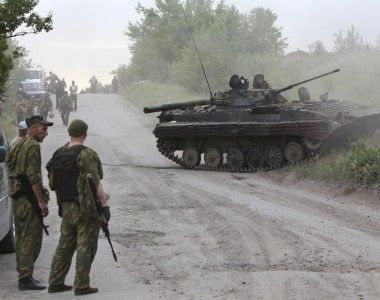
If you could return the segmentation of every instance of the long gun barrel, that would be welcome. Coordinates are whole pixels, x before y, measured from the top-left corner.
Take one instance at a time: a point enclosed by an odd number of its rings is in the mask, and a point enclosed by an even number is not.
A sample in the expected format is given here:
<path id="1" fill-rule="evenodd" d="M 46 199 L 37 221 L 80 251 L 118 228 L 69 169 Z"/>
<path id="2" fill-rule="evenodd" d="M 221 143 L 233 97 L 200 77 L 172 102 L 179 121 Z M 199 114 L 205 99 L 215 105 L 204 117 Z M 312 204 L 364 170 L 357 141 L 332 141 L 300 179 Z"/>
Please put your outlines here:
<path id="1" fill-rule="evenodd" d="M 278 94 L 285 91 L 292 89 L 294 87 L 310 81 L 326 76 L 340 71 L 340 69 L 336 69 L 332 71 L 315 77 L 299 82 L 288 86 L 287 87 L 276 90 L 276 92 L 274 93 Z"/>
<path id="2" fill-rule="evenodd" d="M 202 105 L 206 105 L 210 104 L 210 100 L 196 100 L 198 101 L 193 101 L 178 103 L 165 104 L 161 105 L 145 107 L 143 110 L 145 114 L 156 112 L 165 111 L 182 108 L 186 108 L 198 106 Z"/>
<path id="3" fill-rule="evenodd" d="M 110 237 L 110 233 L 108 227 L 108 222 L 103 215 L 100 202 L 97 199 L 97 195 L 95 183 L 91 174 L 87 174 L 87 179 L 95 202 L 96 208 L 101 220 L 101 228 L 105 235 L 109 243 L 114 260 L 117 261 L 117 257 L 112 244 Z"/>

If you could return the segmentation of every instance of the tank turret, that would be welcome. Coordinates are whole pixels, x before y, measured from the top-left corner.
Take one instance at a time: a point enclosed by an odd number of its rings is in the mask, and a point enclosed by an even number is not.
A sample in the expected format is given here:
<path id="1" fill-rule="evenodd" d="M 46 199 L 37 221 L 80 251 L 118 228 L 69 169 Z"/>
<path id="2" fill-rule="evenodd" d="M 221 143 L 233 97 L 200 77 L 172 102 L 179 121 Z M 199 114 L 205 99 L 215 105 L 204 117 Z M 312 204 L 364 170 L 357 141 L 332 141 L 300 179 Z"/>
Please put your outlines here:
<path id="1" fill-rule="evenodd" d="M 302 84 L 340 71 L 340 68 L 335 70 L 285 87 L 280 89 L 262 89 L 246 90 L 247 82 L 245 78 L 234 75 L 230 81 L 231 90 L 227 92 L 220 92 L 215 95 L 215 97 L 209 100 L 200 100 L 165 104 L 145 107 L 143 110 L 145 114 L 157 112 L 163 112 L 177 109 L 192 108 L 196 106 L 208 105 L 225 106 L 254 105 L 261 102 L 274 103 L 278 102 L 281 97 L 279 94 L 283 92 L 291 89 L 294 87 Z M 238 85 L 234 83 L 232 86 L 231 81 L 237 77 Z M 237 86 L 242 88 L 238 90 Z M 305 98 L 304 96 L 299 98 Z"/>

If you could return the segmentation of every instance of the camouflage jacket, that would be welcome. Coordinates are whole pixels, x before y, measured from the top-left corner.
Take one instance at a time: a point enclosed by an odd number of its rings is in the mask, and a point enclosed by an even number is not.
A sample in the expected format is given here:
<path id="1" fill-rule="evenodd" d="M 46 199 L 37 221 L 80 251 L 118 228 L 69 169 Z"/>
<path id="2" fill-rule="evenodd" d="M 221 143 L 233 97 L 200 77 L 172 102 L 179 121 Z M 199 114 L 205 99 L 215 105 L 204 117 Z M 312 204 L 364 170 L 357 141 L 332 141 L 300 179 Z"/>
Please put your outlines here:
<path id="1" fill-rule="evenodd" d="M 48 112 L 52 110 L 52 101 L 49 99 L 45 99 L 41 104 L 41 108 L 40 106 L 41 113 L 47 114 Z"/>
<path id="2" fill-rule="evenodd" d="M 24 113 L 25 110 L 23 104 L 19 102 L 16 102 L 15 107 L 16 114 L 20 115 Z"/>
<path id="3" fill-rule="evenodd" d="M 93 195 L 90 189 L 87 179 L 87 174 L 91 174 L 93 178 L 96 185 L 97 186 L 103 177 L 103 172 L 101 162 L 99 158 L 97 153 L 93 150 L 87 147 L 83 148 L 78 157 L 77 163 L 79 170 L 79 175 L 77 185 L 79 197 L 79 201 L 80 209 L 81 213 L 87 216 L 93 216 L 97 215 L 96 206 L 94 200 Z M 50 159 L 46 167 L 48 171 L 49 182 L 49 186 L 51 190 L 55 190 L 54 174 L 50 168 L 51 162 Z M 68 143 L 62 147 L 67 149 Z"/>
<path id="4" fill-rule="evenodd" d="M 10 171 L 10 174 L 23 174 L 27 176 L 31 185 L 36 184 L 41 184 L 42 189 L 41 157 L 41 150 L 39 142 L 31 138 L 26 137 L 19 140 L 10 150 L 7 155 L 6 160 L 6 165 Z M 12 195 L 16 192 L 21 188 L 17 180 L 10 178 L 9 183 L 9 194 Z"/>
<path id="5" fill-rule="evenodd" d="M 60 105 L 60 110 L 65 112 L 69 112 L 71 108 L 71 100 L 69 96 L 68 95 L 64 95 L 61 100 Z"/>

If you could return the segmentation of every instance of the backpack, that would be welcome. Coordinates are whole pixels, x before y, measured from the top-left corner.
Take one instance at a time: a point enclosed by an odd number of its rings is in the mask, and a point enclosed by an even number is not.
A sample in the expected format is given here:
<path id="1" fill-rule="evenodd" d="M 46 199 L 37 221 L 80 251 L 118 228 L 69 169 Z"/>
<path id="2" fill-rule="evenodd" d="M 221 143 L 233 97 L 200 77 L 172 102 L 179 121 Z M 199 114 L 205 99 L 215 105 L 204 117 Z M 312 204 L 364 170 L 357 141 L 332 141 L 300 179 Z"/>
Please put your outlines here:
<path id="1" fill-rule="evenodd" d="M 79 206 L 79 196 L 78 192 L 77 183 L 79 176 L 80 171 L 78 167 L 77 161 L 81 151 L 87 147 L 81 145 L 77 145 L 69 148 L 65 146 L 59 149 L 54 153 L 52 158 L 48 166 L 49 171 L 53 173 L 54 179 L 54 184 L 55 190 L 57 197 L 57 201 L 59 205 L 63 202 L 76 202 Z"/>

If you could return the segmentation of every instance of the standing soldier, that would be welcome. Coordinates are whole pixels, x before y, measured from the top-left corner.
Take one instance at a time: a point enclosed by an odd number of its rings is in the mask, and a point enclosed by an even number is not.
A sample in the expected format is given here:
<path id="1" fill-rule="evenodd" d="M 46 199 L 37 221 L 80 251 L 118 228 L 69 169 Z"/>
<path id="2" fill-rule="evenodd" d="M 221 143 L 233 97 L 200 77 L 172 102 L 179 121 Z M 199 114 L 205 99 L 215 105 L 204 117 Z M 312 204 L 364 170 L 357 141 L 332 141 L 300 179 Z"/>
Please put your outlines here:
<path id="1" fill-rule="evenodd" d="M 96 187 L 97 197 L 102 206 L 102 212 L 108 221 L 110 217 L 109 209 L 101 181 L 103 174 L 100 159 L 95 151 L 83 145 L 87 135 L 88 126 L 84 121 L 76 119 L 71 122 L 68 131 L 71 141 L 54 152 L 53 156 L 47 165 L 50 189 L 56 192 L 60 215 L 62 219 L 60 240 L 53 257 L 50 271 L 48 292 L 52 293 L 72 290 L 71 286 L 65 285 L 65 279 L 70 267 L 73 255 L 76 250 L 76 272 L 74 284 L 74 295 L 82 295 L 96 293 L 99 289 L 90 287 L 90 279 L 89 274 L 97 249 L 97 245 L 100 226 L 99 218 L 94 199 L 87 180 L 87 175 L 92 174 Z"/>
<path id="2" fill-rule="evenodd" d="M 43 189 L 41 169 L 41 159 L 40 144 L 48 134 L 48 126 L 52 126 L 54 123 L 46 121 L 41 115 L 35 115 L 26 119 L 28 130 L 27 136 L 19 140 L 15 146 L 7 153 L 6 164 L 11 174 L 15 174 L 18 176 L 11 176 L 9 182 L 9 192 L 14 204 L 14 217 L 16 244 L 16 264 L 19 275 L 19 284 L 18 286 L 20 290 L 41 290 L 47 288 L 39 283 L 33 276 L 34 264 L 37 259 L 41 249 L 43 224 L 42 218 L 47 216 L 49 212 L 47 204 L 49 197 L 46 189 Z M 21 182 L 20 178 L 26 179 Z"/>
<path id="3" fill-rule="evenodd" d="M 98 84 L 98 81 L 94 75 L 90 78 L 90 81 L 89 79 L 91 93 L 96 93 L 96 89 Z"/>
<path id="4" fill-rule="evenodd" d="M 75 81 L 72 81 L 72 84 L 69 89 L 70 91 L 71 105 L 71 109 L 77 111 L 77 94 L 78 88 L 75 84 Z"/>
<path id="5" fill-rule="evenodd" d="M 26 98 L 24 104 L 25 102 L 25 107 L 26 113 L 25 111 L 26 117 L 28 117 L 33 116 L 35 113 L 34 108 L 35 110 L 35 104 L 34 99 L 30 98 L 32 97 L 27 97 L 29 98 Z"/>
<path id="6" fill-rule="evenodd" d="M 119 83 L 117 78 L 116 76 L 116 74 L 112 80 L 112 83 L 113 93 L 117 93 L 119 88 Z"/>
<path id="7" fill-rule="evenodd" d="M 49 94 L 45 94 L 40 107 L 40 111 L 42 115 L 43 115 L 46 120 L 48 117 L 49 112 L 53 113 L 52 112 L 53 105 Z"/>
<path id="8" fill-rule="evenodd" d="M 66 83 L 64 81 L 57 78 L 56 89 L 56 109 L 59 109 L 60 111 L 60 103 L 61 99 L 64 95 L 65 93 L 65 89 Z"/>
<path id="9" fill-rule="evenodd" d="M 18 124 L 19 123 L 25 119 L 25 114 L 26 114 L 24 105 L 22 96 L 18 96 L 18 97 L 15 104 L 15 110 Z"/>
<path id="10" fill-rule="evenodd" d="M 64 126 L 67 126 L 69 121 L 69 116 L 71 109 L 71 104 L 70 106 L 71 100 L 67 92 L 68 91 L 65 91 L 63 97 L 61 98 L 60 105 L 60 110 L 62 121 Z"/>

